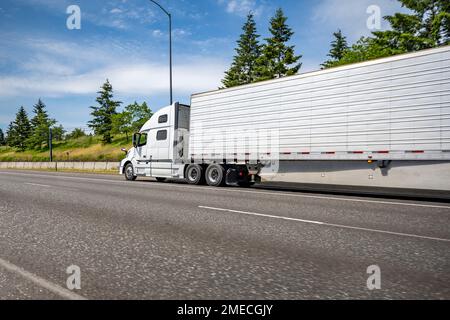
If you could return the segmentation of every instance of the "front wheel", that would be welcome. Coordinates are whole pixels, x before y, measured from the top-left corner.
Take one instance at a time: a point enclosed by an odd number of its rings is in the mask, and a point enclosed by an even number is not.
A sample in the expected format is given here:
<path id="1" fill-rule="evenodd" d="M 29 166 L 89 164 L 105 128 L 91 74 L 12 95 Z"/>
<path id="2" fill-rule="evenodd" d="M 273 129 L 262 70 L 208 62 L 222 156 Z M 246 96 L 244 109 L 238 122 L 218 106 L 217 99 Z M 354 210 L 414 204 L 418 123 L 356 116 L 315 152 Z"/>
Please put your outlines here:
<path id="1" fill-rule="evenodd" d="M 132 164 L 130 162 L 125 168 L 124 172 L 125 172 L 124 174 L 127 181 L 134 181 L 138 178 L 137 177 L 134 173 L 134 168 Z"/>

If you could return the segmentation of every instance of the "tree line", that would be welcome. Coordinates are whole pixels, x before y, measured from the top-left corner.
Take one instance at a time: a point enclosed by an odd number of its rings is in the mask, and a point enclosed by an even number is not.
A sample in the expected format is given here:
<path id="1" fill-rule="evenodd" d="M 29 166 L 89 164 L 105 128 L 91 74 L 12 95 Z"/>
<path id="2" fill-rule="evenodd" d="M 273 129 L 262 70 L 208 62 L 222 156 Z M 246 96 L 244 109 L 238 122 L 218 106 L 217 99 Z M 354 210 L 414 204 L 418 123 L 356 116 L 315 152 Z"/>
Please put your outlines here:
<path id="1" fill-rule="evenodd" d="M 40 98 L 37 103 L 33 107 L 33 116 L 31 119 L 23 106 L 19 108 L 14 121 L 9 124 L 6 134 L 0 128 L 0 145 L 12 147 L 20 151 L 31 150 L 42 150 L 49 147 L 50 127 L 52 130 L 52 137 L 54 141 L 59 141 L 82 138 L 88 134 L 81 128 L 76 128 L 68 134 L 62 125 L 57 125 L 57 121 L 49 116 L 43 101 Z M 102 142 L 106 144 L 111 143 L 115 134 L 125 134 L 128 142 L 132 133 L 140 130 L 147 120 L 151 118 L 152 113 L 146 102 L 140 104 L 136 102 L 125 107 L 121 111 L 117 110 L 121 107 L 122 102 L 114 100 L 112 84 L 107 80 L 101 88 L 96 99 L 97 106 L 90 106 L 92 119 L 88 122 L 88 126 L 93 130 L 94 134 L 102 137 Z"/>
<path id="2" fill-rule="evenodd" d="M 356 43 L 349 45 L 344 34 L 339 30 L 333 34 L 333 39 L 327 60 L 321 64 L 322 69 L 334 67 L 426 49 L 450 44 L 450 0 L 398 0 L 404 8 L 410 9 L 411 13 L 398 13 L 383 18 L 390 24 L 390 30 L 372 32 L 371 36 L 360 38 Z M 226 73 L 222 82 L 225 88 L 293 75 L 299 72 L 302 65 L 299 61 L 303 56 L 295 54 L 295 47 L 288 44 L 294 34 L 292 30 L 287 24 L 287 19 L 282 9 L 278 9 L 271 21 L 269 29 L 271 36 L 265 40 L 265 44 L 260 44 L 255 21 L 252 12 L 247 16 L 247 20 L 242 28 L 243 32 L 237 42 L 236 54 L 230 68 Z"/>

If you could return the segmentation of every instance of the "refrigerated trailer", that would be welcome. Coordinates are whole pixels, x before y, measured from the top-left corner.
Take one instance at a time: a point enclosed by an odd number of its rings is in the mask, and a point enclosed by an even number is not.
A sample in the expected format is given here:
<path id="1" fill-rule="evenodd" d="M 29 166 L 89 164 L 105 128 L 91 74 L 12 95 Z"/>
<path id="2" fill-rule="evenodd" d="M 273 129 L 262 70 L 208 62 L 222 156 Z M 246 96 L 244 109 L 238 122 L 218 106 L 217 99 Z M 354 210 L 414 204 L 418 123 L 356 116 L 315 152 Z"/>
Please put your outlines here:
<path id="1" fill-rule="evenodd" d="M 190 106 L 176 103 L 157 112 L 133 138 L 134 146 L 121 163 L 120 172 L 130 181 L 140 176 L 153 177 L 161 181 L 168 179 L 184 179 L 191 184 L 206 183 L 211 186 L 232 185 L 246 186 L 260 182 L 261 178 L 292 182 L 361 185 L 425 189 L 450 190 L 450 46 L 438 48 L 246 85 L 228 89 L 223 89 L 192 95 Z"/>

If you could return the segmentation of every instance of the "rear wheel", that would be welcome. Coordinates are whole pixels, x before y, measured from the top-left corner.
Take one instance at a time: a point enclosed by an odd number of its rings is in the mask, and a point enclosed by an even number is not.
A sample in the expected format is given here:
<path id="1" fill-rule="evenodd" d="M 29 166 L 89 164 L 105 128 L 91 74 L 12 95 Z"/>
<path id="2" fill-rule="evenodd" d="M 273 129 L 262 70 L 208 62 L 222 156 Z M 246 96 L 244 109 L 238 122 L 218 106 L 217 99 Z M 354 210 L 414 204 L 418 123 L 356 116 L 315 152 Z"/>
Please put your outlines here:
<path id="1" fill-rule="evenodd" d="M 215 187 L 223 186 L 225 182 L 225 170 L 221 165 L 213 164 L 207 168 L 205 176 L 207 184 L 210 186 Z"/>
<path id="2" fill-rule="evenodd" d="M 135 181 L 137 178 L 134 173 L 134 168 L 132 164 L 130 163 L 127 165 L 126 166 L 124 172 L 125 177 L 127 181 Z"/>
<path id="3" fill-rule="evenodd" d="M 204 172 L 203 168 L 199 165 L 195 164 L 190 164 L 186 170 L 186 180 L 189 184 L 194 185 L 200 185 L 204 183 Z"/>

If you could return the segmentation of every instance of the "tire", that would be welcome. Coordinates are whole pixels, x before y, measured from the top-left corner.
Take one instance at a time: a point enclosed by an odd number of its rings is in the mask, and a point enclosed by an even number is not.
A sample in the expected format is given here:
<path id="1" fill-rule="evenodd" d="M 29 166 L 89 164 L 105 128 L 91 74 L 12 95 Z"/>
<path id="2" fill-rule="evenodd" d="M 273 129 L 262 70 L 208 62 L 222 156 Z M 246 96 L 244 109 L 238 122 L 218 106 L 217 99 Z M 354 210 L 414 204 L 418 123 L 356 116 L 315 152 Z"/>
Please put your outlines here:
<path id="1" fill-rule="evenodd" d="M 214 187 L 219 187 L 224 185 L 225 183 L 225 169 L 220 165 L 215 164 L 211 164 L 207 169 L 205 174 L 206 182 L 209 186 Z"/>
<path id="2" fill-rule="evenodd" d="M 156 178 L 157 182 L 162 183 L 166 182 L 168 180 L 165 178 Z"/>
<path id="3" fill-rule="evenodd" d="M 203 168 L 199 165 L 195 164 L 192 164 L 187 167 L 186 172 L 186 180 L 188 184 L 193 185 L 200 185 L 204 184 L 204 172 Z"/>
<path id="4" fill-rule="evenodd" d="M 137 177 L 134 172 L 134 168 L 132 164 L 130 163 L 127 165 L 126 166 L 124 171 L 124 175 L 127 181 L 134 181 L 138 178 Z"/>

